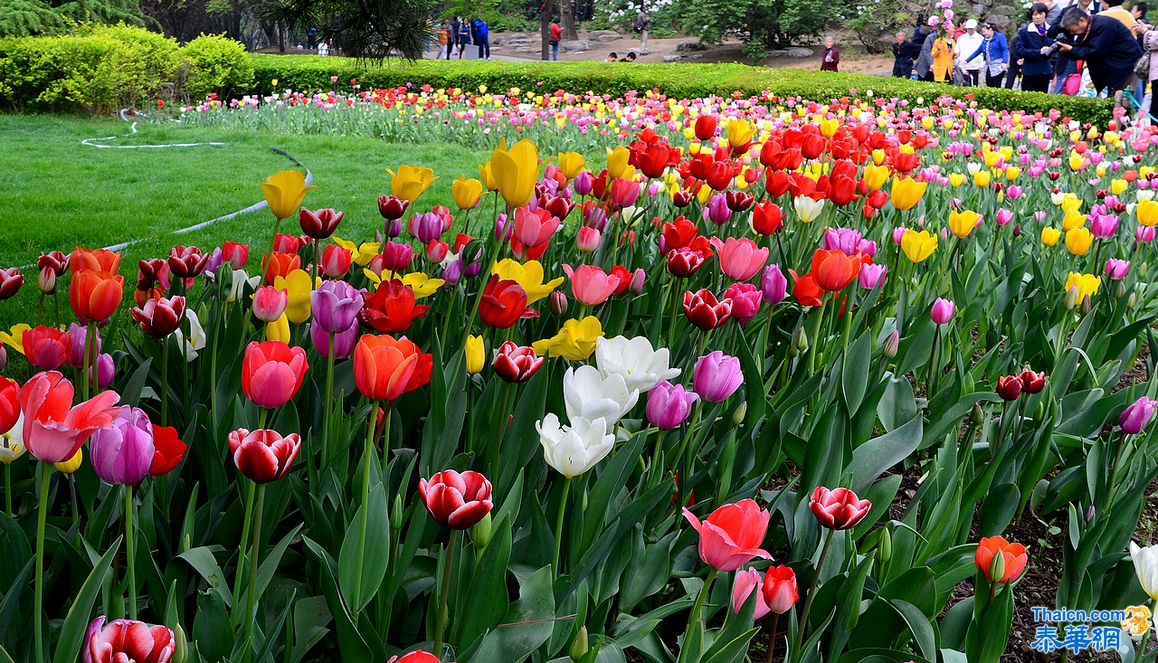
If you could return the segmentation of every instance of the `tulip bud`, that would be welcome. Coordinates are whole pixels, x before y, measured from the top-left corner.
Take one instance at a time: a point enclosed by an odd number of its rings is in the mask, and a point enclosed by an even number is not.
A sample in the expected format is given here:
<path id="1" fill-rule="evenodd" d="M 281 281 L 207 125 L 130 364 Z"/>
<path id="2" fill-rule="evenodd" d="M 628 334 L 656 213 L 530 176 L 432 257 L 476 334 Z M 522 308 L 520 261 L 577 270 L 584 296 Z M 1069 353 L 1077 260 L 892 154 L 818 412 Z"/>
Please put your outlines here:
<path id="1" fill-rule="evenodd" d="M 180 547 L 181 553 L 188 552 L 192 548 L 191 543 L 191 535 L 187 533 L 182 537 Z"/>
<path id="2" fill-rule="evenodd" d="M 643 293 L 646 276 L 646 271 L 642 268 L 637 268 L 632 274 L 632 278 L 629 285 L 629 292 L 634 295 L 639 295 Z"/>
<path id="3" fill-rule="evenodd" d="M 404 510 L 401 495 L 395 495 L 389 516 L 391 530 L 396 534 L 400 531 L 403 525 L 403 518 Z"/>
<path id="4" fill-rule="evenodd" d="M 732 420 L 734 424 L 738 426 L 744 422 L 747 409 L 747 401 L 744 401 L 736 410 L 733 416 Z"/>
<path id="5" fill-rule="evenodd" d="M 188 659 L 188 644 L 187 637 L 181 625 L 177 624 L 173 629 L 174 637 L 174 651 L 171 659 L 171 663 L 185 663 Z"/>
<path id="6" fill-rule="evenodd" d="M 899 348 L 899 330 L 894 329 L 885 340 L 883 346 L 883 355 L 887 358 L 893 358 L 897 355 Z"/>
<path id="7" fill-rule="evenodd" d="M 1090 313 L 1092 309 L 1092 302 L 1091 298 L 1088 294 L 1081 302 L 1080 310 L 1083 315 Z"/>
<path id="8" fill-rule="evenodd" d="M 994 556 L 989 569 L 989 579 L 992 581 L 1003 578 L 1005 571 L 1005 563 L 1003 554 L 996 554 Z"/>
<path id="9" fill-rule="evenodd" d="M 810 346 L 807 334 L 803 326 L 801 326 L 794 342 L 794 347 L 799 353 L 803 353 L 807 352 Z"/>
<path id="10" fill-rule="evenodd" d="M 1123 298 L 1126 294 L 1126 289 L 1125 282 L 1121 280 L 1116 281 L 1115 298 L 1119 299 Z"/>
<path id="11" fill-rule="evenodd" d="M 985 419 L 984 411 L 980 405 L 975 403 L 971 412 L 971 424 L 978 426 L 983 424 Z"/>
<path id="12" fill-rule="evenodd" d="M 38 277 L 38 287 L 43 294 L 51 294 L 55 291 L 56 281 L 56 272 L 50 267 L 45 267 L 40 270 Z"/>
<path id="13" fill-rule="evenodd" d="M 579 630 L 572 642 L 569 651 L 570 658 L 574 661 L 579 661 L 589 652 L 589 641 L 587 627 L 584 624 Z"/>
<path id="14" fill-rule="evenodd" d="M 1129 297 L 1127 301 L 1127 306 L 1131 309 L 1135 308 L 1136 302 L 1136 292 L 1131 292 Z"/>
<path id="15" fill-rule="evenodd" d="M 1094 504 L 1090 504 L 1086 512 L 1085 517 L 1086 522 L 1092 522 L 1096 515 L 1096 508 Z"/>
<path id="16" fill-rule="evenodd" d="M 1078 303 L 1078 289 L 1076 285 L 1067 290 L 1064 303 L 1066 311 L 1072 311 Z"/>
<path id="17" fill-rule="evenodd" d="M 471 532 L 472 539 L 479 550 L 485 549 L 489 544 L 493 536 L 493 520 L 489 511 L 481 520 L 472 527 Z"/>
<path id="18" fill-rule="evenodd" d="M 549 308 L 553 314 L 559 317 L 563 317 L 566 313 L 568 308 L 568 300 L 566 296 L 563 292 L 557 290 L 552 292 L 549 298 Z"/>
<path id="19" fill-rule="evenodd" d="M 883 563 L 887 563 L 891 557 L 892 549 L 892 544 L 890 531 L 888 528 L 884 528 L 881 533 L 878 545 L 878 558 Z"/>

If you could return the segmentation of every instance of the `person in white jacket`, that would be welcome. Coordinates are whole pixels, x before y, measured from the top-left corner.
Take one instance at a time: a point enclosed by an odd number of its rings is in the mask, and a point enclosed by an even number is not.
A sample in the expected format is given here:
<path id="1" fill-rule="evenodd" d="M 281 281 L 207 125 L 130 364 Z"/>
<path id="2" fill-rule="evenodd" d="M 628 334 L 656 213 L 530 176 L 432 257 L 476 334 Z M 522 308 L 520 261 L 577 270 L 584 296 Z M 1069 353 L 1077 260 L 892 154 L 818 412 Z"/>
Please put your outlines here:
<path id="1" fill-rule="evenodd" d="M 985 39 L 978 31 L 978 22 L 974 19 L 969 19 L 965 24 L 965 32 L 957 39 L 954 53 L 956 66 L 961 69 L 964 77 L 963 85 L 976 86 L 980 84 L 980 77 L 985 65 L 983 58 L 976 58 L 971 61 L 965 60 L 981 47 Z"/>

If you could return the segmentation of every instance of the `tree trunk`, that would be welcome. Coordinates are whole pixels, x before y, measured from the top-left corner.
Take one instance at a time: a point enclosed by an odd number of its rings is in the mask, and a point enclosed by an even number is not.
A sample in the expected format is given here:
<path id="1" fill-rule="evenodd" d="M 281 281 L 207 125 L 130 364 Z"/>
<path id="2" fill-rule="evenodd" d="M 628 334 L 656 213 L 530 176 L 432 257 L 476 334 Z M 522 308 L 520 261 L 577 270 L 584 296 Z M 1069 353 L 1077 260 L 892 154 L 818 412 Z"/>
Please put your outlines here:
<path id="1" fill-rule="evenodd" d="M 561 6 L 561 25 L 563 29 L 564 36 L 564 40 L 577 40 L 578 36 L 574 14 L 574 0 L 560 0 Z"/>
<path id="2" fill-rule="evenodd" d="M 554 3 L 550 0 L 544 0 L 541 6 L 540 17 L 541 45 L 541 56 L 543 61 L 547 61 L 551 58 L 550 35 L 549 36 L 551 17 Z"/>

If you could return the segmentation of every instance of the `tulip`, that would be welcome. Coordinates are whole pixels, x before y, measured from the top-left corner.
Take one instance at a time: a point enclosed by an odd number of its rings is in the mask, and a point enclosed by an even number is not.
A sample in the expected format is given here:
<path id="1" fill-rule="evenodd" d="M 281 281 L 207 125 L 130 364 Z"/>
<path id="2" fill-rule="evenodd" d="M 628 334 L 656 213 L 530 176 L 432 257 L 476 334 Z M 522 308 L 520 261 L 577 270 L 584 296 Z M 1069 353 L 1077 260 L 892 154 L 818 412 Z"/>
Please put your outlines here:
<path id="1" fill-rule="evenodd" d="M 317 324 L 311 324 L 310 329 L 310 336 L 314 349 L 323 359 L 330 359 L 330 342 L 333 341 L 333 350 L 332 354 L 335 360 L 348 358 L 352 353 L 359 334 L 359 326 L 355 323 L 346 329 L 336 333 L 330 333 Z"/>
<path id="2" fill-rule="evenodd" d="M 731 300 L 726 298 L 718 300 L 712 292 L 706 288 L 694 293 L 689 291 L 684 293 L 683 300 L 683 309 L 689 320 L 694 325 L 700 329 L 706 331 L 719 327 L 731 316 L 732 304 Z"/>
<path id="3" fill-rule="evenodd" d="M 104 249 L 90 250 L 77 247 L 68 257 L 69 269 L 74 273 L 85 270 L 114 273 L 118 272 L 121 257 L 120 253 Z M 57 272 L 57 276 L 61 276 L 61 272 Z"/>
<path id="4" fill-rule="evenodd" d="M 485 364 L 485 349 L 483 337 L 475 335 L 468 335 L 465 342 L 464 351 L 465 367 L 468 374 L 473 375 L 481 372 Z"/>
<path id="5" fill-rule="evenodd" d="M 8 433 L 19 422 L 21 415 L 19 400 L 19 386 L 17 382 L 4 376 L 0 376 L 0 435 Z"/>
<path id="6" fill-rule="evenodd" d="M 230 265 L 231 269 L 238 270 L 240 269 L 247 263 L 249 250 L 248 246 L 230 241 L 225 241 L 222 246 L 222 260 Z"/>
<path id="7" fill-rule="evenodd" d="M 171 248 L 166 264 L 172 276 L 181 279 L 191 279 L 201 274 L 204 270 L 210 256 L 202 252 L 199 248 L 193 246 L 177 245 Z"/>
<path id="8" fill-rule="evenodd" d="M 862 288 L 867 289 L 873 289 L 880 288 L 884 284 L 887 274 L 887 266 L 885 265 L 870 263 L 862 266 L 859 275 L 859 282 Z"/>
<path id="9" fill-rule="evenodd" d="M 32 367 L 42 370 L 54 370 L 69 362 L 74 342 L 71 334 L 49 327 L 40 326 L 24 330 L 21 337 L 21 349 L 27 361 Z"/>
<path id="10" fill-rule="evenodd" d="M 147 415 L 139 408 L 123 407 L 120 414 L 111 422 L 110 426 L 95 431 L 90 439 L 90 456 L 94 471 L 107 484 L 136 486 L 149 474 L 155 452 L 153 428 Z"/>
<path id="11" fill-rule="evenodd" d="M 648 392 L 646 410 L 647 419 L 653 425 L 662 430 L 671 430 L 679 427 L 690 415 L 692 405 L 699 399 L 699 395 L 693 391 L 688 391 L 681 385 L 675 385 L 665 380 L 658 383 Z"/>
<path id="12" fill-rule="evenodd" d="M 1158 402 L 1143 396 L 1124 409 L 1119 418 L 1119 424 L 1124 434 L 1138 434 L 1145 428 L 1154 415 Z"/>
<path id="13" fill-rule="evenodd" d="M 832 250 L 818 249 L 813 253 L 811 274 L 817 285 L 823 289 L 831 292 L 841 290 L 849 285 L 858 275 L 863 264 L 859 257 L 849 256 L 838 250 Z"/>
<path id="14" fill-rule="evenodd" d="M 610 425 L 616 422 L 634 407 L 638 399 L 639 391 L 635 389 L 629 389 L 622 375 L 613 373 L 603 377 L 597 368 L 591 366 L 569 367 L 563 378 L 563 389 L 566 411 L 571 421 L 581 418 L 589 420 L 603 419 Z"/>
<path id="15" fill-rule="evenodd" d="M 242 367 L 242 387 L 246 397 L 261 408 L 272 409 L 286 404 L 296 395 L 302 384 L 308 365 L 305 351 L 299 347 L 291 347 L 281 341 L 269 341 L 261 343 L 255 341 L 249 343 L 245 351 Z"/>
<path id="16" fill-rule="evenodd" d="M 524 314 L 527 310 L 528 296 L 526 291 L 516 282 L 512 280 L 500 280 L 499 275 L 491 275 L 479 301 L 478 309 L 480 320 L 486 325 L 501 329 L 511 328 Z"/>
<path id="17" fill-rule="evenodd" d="M 553 337 L 534 342 L 532 346 L 536 352 L 541 355 L 562 357 L 574 361 L 584 361 L 594 352 L 597 339 L 604 335 L 601 323 L 596 316 L 587 316 L 581 320 L 575 319 L 570 319 L 564 322 L 558 333 Z"/>
<path id="18" fill-rule="evenodd" d="M 901 240 L 901 248 L 907 258 L 914 263 L 921 263 L 934 253 L 937 247 L 937 236 L 925 231 L 916 231 L 908 228 L 903 234 Z"/>
<path id="19" fill-rule="evenodd" d="M 894 180 L 893 186 L 891 192 L 892 201 L 894 208 L 900 211 L 905 211 L 913 208 L 918 203 L 925 192 L 928 185 L 928 182 L 919 182 L 908 176 Z"/>
<path id="20" fill-rule="evenodd" d="M 739 281 L 746 281 L 750 279 L 764 267 L 769 255 L 769 250 L 765 248 L 758 248 L 752 240 L 747 238 L 738 239 L 730 237 L 723 241 L 713 236 L 711 243 L 716 251 L 722 272 L 734 280 Z"/>
<path id="21" fill-rule="evenodd" d="M 177 347 L 182 349 L 186 362 L 191 362 L 198 357 L 198 353 L 206 346 L 206 339 L 205 332 L 194 310 L 186 308 L 186 325 L 189 329 L 188 338 L 182 329 L 178 328 L 173 334 Z"/>
<path id="22" fill-rule="evenodd" d="M 88 400 L 73 406 L 74 389 L 72 384 L 56 371 L 36 373 L 20 390 L 19 399 L 23 423 L 22 438 L 29 452 L 42 462 L 57 463 L 71 458 L 96 430 L 110 425 L 121 409 L 112 405 L 120 398 L 115 392 L 105 391 Z"/>
<path id="23" fill-rule="evenodd" d="M 732 607 L 735 614 L 740 614 L 744 605 L 756 589 L 761 585 L 762 577 L 758 570 L 754 568 L 749 568 L 742 571 L 737 571 L 734 582 L 732 596 Z M 753 614 L 754 619 L 761 619 L 769 613 L 770 609 L 765 599 L 763 591 L 757 591 L 755 610 Z"/>
<path id="24" fill-rule="evenodd" d="M 739 322 L 744 327 L 758 312 L 762 302 L 763 296 L 760 290 L 754 285 L 747 283 L 734 283 L 723 294 L 724 298 L 732 301 L 731 317 Z"/>
<path id="25" fill-rule="evenodd" d="M 175 296 L 168 298 L 148 299 L 142 307 L 130 309 L 130 314 L 144 332 L 151 337 L 158 340 L 163 339 L 178 329 L 185 316 L 186 299 L 182 296 Z"/>
<path id="26" fill-rule="evenodd" d="M 340 279 L 348 272 L 352 261 L 352 255 L 350 251 L 336 244 L 328 244 L 323 251 L 320 263 L 320 267 L 323 274 L 330 279 Z"/>
<path id="27" fill-rule="evenodd" d="M 270 209 L 278 220 L 286 219 L 296 214 L 308 192 L 316 187 L 312 185 L 307 186 L 306 177 L 301 173 L 294 170 L 284 170 L 268 177 L 261 184 L 263 194 Z"/>
<path id="28" fill-rule="evenodd" d="M 787 280 L 777 264 L 773 264 L 766 267 L 763 271 L 760 285 L 763 298 L 770 306 L 774 306 L 784 300 L 787 292 Z"/>
<path id="29" fill-rule="evenodd" d="M 73 274 L 69 290 L 70 305 L 82 324 L 92 322 L 100 324 L 105 322 L 118 309 L 123 296 L 124 278 L 119 274 L 107 272 L 99 272 L 85 269 Z"/>
<path id="30" fill-rule="evenodd" d="M 796 577 L 792 568 L 785 565 L 780 565 L 767 568 L 762 588 L 763 597 L 770 611 L 776 614 L 783 614 L 791 610 L 799 598 Z"/>
<path id="31" fill-rule="evenodd" d="M 394 401 L 404 393 L 417 389 L 429 382 L 432 364 L 432 356 L 423 352 L 409 339 L 396 339 L 388 335 L 363 335 L 355 345 L 353 366 L 356 385 L 361 393 L 368 398 L 383 401 Z"/>
<path id="32" fill-rule="evenodd" d="M 693 373 L 693 385 L 696 393 L 707 402 L 717 403 L 722 402 L 734 394 L 742 384 L 744 378 L 739 359 L 732 356 L 725 355 L 720 351 L 715 351 L 700 357 L 696 362 Z"/>
<path id="33" fill-rule="evenodd" d="M 1010 543 L 1002 536 L 982 537 L 975 553 L 975 564 L 982 572 L 988 581 L 992 583 L 1009 583 L 1017 580 L 1026 568 L 1028 558 L 1026 548 L 1021 544 Z M 993 561 L 999 554 L 1002 560 L 1003 573 L 997 578 L 992 577 Z"/>
<path id="34" fill-rule="evenodd" d="M 611 339 L 602 338 L 596 339 L 596 365 L 600 374 L 606 377 L 617 375 L 622 377 L 628 389 L 647 392 L 659 383 L 677 377 L 680 373 L 680 368 L 670 368 L 669 352 L 668 348 L 653 349 L 650 341 L 644 336 L 628 339 L 622 335 Z"/>
<path id="35" fill-rule="evenodd" d="M 968 210 L 960 211 L 953 209 L 950 213 L 948 222 L 950 230 L 959 238 L 966 238 L 977 228 L 981 220 L 980 215 L 976 212 Z"/>
<path id="36" fill-rule="evenodd" d="M 148 470 L 148 474 L 155 477 L 164 476 L 174 469 L 182 460 L 188 447 L 178 436 L 176 429 L 170 426 L 160 426 L 152 425 L 154 454 Z"/>
<path id="37" fill-rule="evenodd" d="M 445 230 L 445 225 L 443 219 L 432 211 L 412 216 L 408 225 L 408 232 L 422 243 L 425 244 L 440 237 Z"/>
<path id="38" fill-rule="evenodd" d="M 297 433 L 290 433 L 284 437 L 274 430 L 265 429 L 250 431 L 242 427 L 227 434 L 229 448 L 238 471 L 259 485 L 283 478 L 288 474 L 300 449 L 301 440 Z"/>
<path id="39" fill-rule="evenodd" d="M 400 656 L 392 656 L 386 663 L 442 663 L 441 659 L 434 655 L 424 651 L 416 651 Z"/>
<path id="40" fill-rule="evenodd" d="M 1089 252 L 1095 236 L 1087 229 L 1083 227 L 1078 227 L 1067 231 L 1065 234 L 1065 239 L 1066 247 L 1072 255 L 1085 255 Z"/>
<path id="41" fill-rule="evenodd" d="M 620 145 L 613 148 L 608 147 L 606 151 L 607 161 L 607 176 L 614 179 L 619 179 L 626 178 L 629 173 L 631 152 L 626 146 Z"/>
<path id="42" fill-rule="evenodd" d="M 563 268 L 572 283 L 572 294 L 575 299 L 588 306 L 595 306 L 603 303 L 614 293 L 621 284 L 621 280 L 618 275 L 608 274 L 598 267 L 591 265 L 583 264 L 574 269 L 568 264 L 564 264 Z"/>
<path id="43" fill-rule="evenodd" d="M 608 423 L 602 419 L 588 420 L 580 418 L 572 419 L 570 426 L 563 426 L 555 413 L 548 413 L 543 420 L 536 422 L 536 427 L 544 453 L 544 458 L 547 464 L 568 479 L 585 473 L 610 453 L 614 446 L 615 437 L 608 429 Z"/>
<path id="44" fill-rule="evenodd" d="M 1067 277 L 1065 288 L 1067 292 L 1072 289 L 1076 289 L 1077 297 L 1076 302 L 1080 303 L 1088 297 L 1095 296 L 1100 288 L 1101 279 L 1095 275 L 1089 274 L 1081 274 L 1070 272 Z"/>
<path id="45" fill-rule="evenodd" d="M 92 621 L 87 630 L 83 647 L 83 663 L 171 663 L 176 645 L 173 631 L 162 625 L 151 626 L 142 622 L 128 619 L 119 619 L 106 623 L 106 616 L 100 616 Z"/>
<path id="46" fill-rule="evenodd" d="M 506 382 L 515 383 L 526 382 L 537 372 L 544 362 L 544 358 L 537 355 L 533 348 L 517 345 L 511 341 L 505 341 L 498 350 L 492 363 L 492 367 L 498 376 Z"/>
<path id="47" fill-rule="evenodd" d="M 722 225 L 730 219 L 731 215 L 731 211 L 727 205 L 726 197 L 722 194 L 717 193 L 710 196 L 707 204 L 704 208 L 702 214 L 704 220 L 709 221 L 718 225 Z M 725 182 L 724 186 L 728 186 Z"/>
<path id="48" fill-rule="evenodd" d="M 783 212 L 779 206 L 769 201 L 766 201 L 754 206 L 751 221 L 751 226 L 756 233 L 763 235 L 771 235 L 782 227 Z"/>
<path id="49" fill-rule="evenodd" d="M 809 223 L 819 217 L 823 210 L 826 200 L 822 198 L 818 200 L 805 196 L 796 196 L 793 200 L 794 208 L 798 217 L 802 222 Z"/>
<path id="50" fill-rule="evenodd" d="M 696 273 L 705 262 L 706 254 L 701 251 L 685 247 L 668 251 L 666 258 L 666 265 L 669 273 L 679 278 L 687 278 Z"/>
<path id="51" fill-rule="evenodd" d="M 68 366 L 75 368 L 82 368 L 85 364 L 85 347 L 88 331 L 86 327 L 78 325 L 75 323 L 70 323 L 67 333 L 71 343 L 69 353 Z M 102 347 L 102 340 L 98 329 L 93 329 L 93 343 L 94 347 L 91 351 L 96 354 L 100 354 Z"/>
<path id="52" fill-rule="evenodd" d="M 534 187 L 538 171 L 538 151 L 533 142 L 525 139 L 519 141 L 507 149 L 504 139 L 492 154 L 490 166 L 498 191 L 510 208 L 518 208 L 527 204 L 534 195 Z"/>
<path id="53" fill-rule="evenodd" d="M 329 334 L 336 334 L 344 332 L 355 325 L 364 301 L 357 289 L 343 281 L 326 281 L 310 294 L 310 298 L 314 324 Z"/>
<path id="54" fill-rule="evenodd" d="M 400 280 L 394 279 L 389 281 L 383 281 L 374 292 L 366 292 L 362 293 L 363 303 L 358 314 L 363 323 L 379 332 L 394 333 L 408 330 L 415 320 L 424 317 L 431 306 L 417 304 L 414 289 Z"/>
<path id="55" fill-rule="evenodd" d="M 298 255 L 289 253 L 275 251 L 265 256 L 263 260 L 263 280 L 266 284 L 273 285 L 277 277 L 284 277 L 301 267 L 301 259 Z"/>
<path id="56" fill-rule="evenodd" d="M 700 115 L 695 119 L 694 130 L 694 134 L 699 141 L 708 141 L 715 137 L 717 130 L 717 126 L 718 118 L 713 115 Z"/>
<path id="57" fill-rule="evenodd" d="M 1047 382 L 1047 377 L 1045 372 L 1034 372 L 1031 368 L 1026 368 L 1019 374 L 1019 379 L 1022 384 L 1022 391 L 1028 394 L 1034 394 L 1043 391 Z"/>
<path id="58" fill-rule="evenodd" d="M 683 515 L 699 534 L 698 552 L 703 562 L 720 571 L 734 571 L 755 558 L 771 559 L 770 554 L 759 547 L 764 539 L 770 517 L 769 511 L 760 509 L 753 499 L 744 499 L 739 502 L 720 506 L 702 522 L 688 509 L 683 508 Z"/>
<path id="59" fill-rule="evenodd" d="M 1131 261 L 1114 258 L 1110 258 L 1105 262 L 1104 272 L 1107 277 L 1114 281 L 1119 281 L 1125 278 L 1129 271 Z"/>
<path id="60" fill-rule="evenodd" d="M 998 378 L 996 393 L 1006 401 L 1013 401 L 1018 399 L 1021 393 L 1023 385 L 1019 375 L 1006 375 Z"/>
<path id="61" fill-rule="evenodd" d="M 565 281 L 564 277 L 560 277 L 544 282 L 545 276 L 542 264 L 536 260 L 529 260 L 523 264 L 511 259 L 504 259 L 493 266 L 492 273 L 504 280 L 515 281 L 526 293 L 528 305 L 536 302 L 552 294 L 555 289 Z"/>
<path id="62" fill-rule="evenodd" d="M 560 169 L 568 180 L 572 180 L 581 173 L 586 164 L 584 156 L 577 152 L 564 152 L 558 154 L 557 160 Z"/>
<path id="63" fill-rule="evenodd" d="M 0 269 L 0 300 L 11 298 L 16 294 L 24 282 L 24 278 L 18 267 L 10 267 L 12 268 Z"/>
<path id="64" fill-rule="evenodd" d="M 1129 554 L 1142 589 L 1153 600 L 1158 600 L 1158 544 L 1142 548 L 1132 541 L 1129 544 Z"/>
<path id="65" fill-rule="evenodd" d="M 68 475 L 74 474 L 78 470 L 82 464 L 84 455 L 82 449 L 78 449 L 72 457 L 64 461 L 52 463 L 53 468 L 60 473 Z"/>
<path id="66" fill-rule="evenodd" d="M 344 217 L 344 213 L 331 208 L 326 208 L 313 211 L 301 207 L 299 214 L 299 224 L 303 233 L 315 240 L 320 240 L 328 238 L 333 234 Z"/>
<path id="67" fill-rule="evenodd" d="M 493 508 L 491 483 L 480 473 L 472 471 L 460 473 L 454 470 L 445 470 L 432 476 L 430 480 L 420 479 L 418 488 L 421 499 L 434 520 L 441 526 L 459 530 L 469 529 L 485 517 Z"/>
<path id="68" fill-rule="evenodd" d="M 601 237 L 600 232 L 594 228 L 586 227 L 580 227 L 577 234 L 576 241 L 576 247 L 580 252 L 589 253 L 593 252 L 599 248 Z"/>
<path id="69" fill-rule="evenodd" d="M 868 499 L 860 499 L 852 490 L 842 487 L 832 490 L 819 486 L 814 491 L 809 502 L 809 506 L 820 525 L 831 530 L 845 530 L 856 526 L 868 513 L 872 505 Z"/>
<path id="70" fill-rule="evenodd" d="M 943 325 L 948 323 L 952 318 L 955 312 L 955 305 L 952 301 L 942 298 L 938 298 L 931 307 L 930 316 L 933 322 L 937 325 Z"/>
<path id="71" fill-rule="evenodd" d="M 434 176 L 433 170 L 427 167 L 414 165 L 400 165 L 397 173 L 390 169 L 386 169 L 392 178 L 392 195 L 398 199 L 412 204 L 422 193 L 426 191 L 437 177 Z"/>
<path id="72" fill-rule="evenodd" d="M 37 285 L 42 294 L 48 295 L 55 294 L 56 288 L 56 281 L 57 277 L 51 268 L 46 267 L 40 269 L 38 273 Z"/>

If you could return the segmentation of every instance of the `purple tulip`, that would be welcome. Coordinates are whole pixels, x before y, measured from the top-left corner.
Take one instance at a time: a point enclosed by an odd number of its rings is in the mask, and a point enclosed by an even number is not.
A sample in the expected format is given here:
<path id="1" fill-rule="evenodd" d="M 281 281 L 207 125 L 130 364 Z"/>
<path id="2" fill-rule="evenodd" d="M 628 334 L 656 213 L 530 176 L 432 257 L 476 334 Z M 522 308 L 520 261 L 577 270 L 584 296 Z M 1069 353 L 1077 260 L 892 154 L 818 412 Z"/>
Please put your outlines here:
<path id="1" fill-rule="evenodd" d="M 943 298 L 939 298 L 933 303 L 930 314 L 932 319 L 937 325 L 943 325 L 949 322 L 953 317 L 955 310 L 955 304 L 951 301 Z"/>
<path id="2" fill-rule="evenodd" d="M 402 222 L 401 218 L 390 220 L 385 221 L 385 228 L 387 236 L 391 238 L 399 237 L 402 231 Z"/>
<path id="3" fill-rule="evenodd" d="M 900 246 L 903 236 L 907 230 L 907 227 L 899 226 L 893 229 L 891 236 L 893 242 L 896 246 Z"/>
<path id="4" fill-rule="evenodd" d="M 91 463 L 97 475 L 107 483 L 119 485 L 136 485 L 147 476 L 154 457 L 154 443 L 151 423 L 145 412 L 137 408 L 125 406 L 109 427 L 98 429 L 89 439 Z"/>
<path id="5" fill-rule="evenodd" d="M 825 233 L 822 244 L 824 249 L 829 250 L 838 250 L 848 256 L 855 255 L 860 249 L 863 242 L 863 237 L 861 233 L 853 229 L 845 228 L 830 228 Z M 875 254 L 875 242 L 872 247 Z"/>
<path id="6" fill-rule="evenodd" d="M 457 285 L 463 276 L 464 266 L 460 256 L 457 254 L 449 254 L 447 259 L 442 264 L 442 270 L 441 277 L 451 286 Z"/>
<path id="7" fill-rule="evenodd" d="M 348 358 L 352 353 L 359 336 L 359 326 L 355 323 L 345 330 L 333 334 L 334 350 L 334 358 L 338 360 Z M 322 358 L 329 358 L 329 342 L 331 334 L 325 330 L 317 323 L 315 317 L 315 323 L 310 325 L 310 335 L 314 348 Z"/>
<path id="8" fill-rule="evenodd" d="M 316 326 L 328 334 L 337 334 L 345 331 L 355 324 L 357 316 L 363 304 L 363 299 L 357 289 L 343 281 L 324 281 L 317 289 L 310 294 L 312 315 Z"/>
<path id="9" fill-rule="evenodd" d="M 1130 266 L 1130 261 L 1115 258 L 1111 258 L 1106 261 L 1104 269 L 1106 276 L 1110 279 L 1115 281 L 1122 280 L 1128 274 Z"/>
<path id="10" fill-rule="evenodd" d="M 875 289 L 882 286 L 887 275 L 887 265 L 870 263 L 862 267 L 858 277 L 861 287 L 865 289 Z"/>
<path id="11" fill-rule="evenodd" d="M 427 213 L 416 214 L 411 218 L 408 229 L 411 235 L 415 237 L 424 244 L 439 238 L 444 230 L 444 223 L 441 217 L 433 212 L 425 212 Z"/>
<path id="12" fill-rule="evenodd" d="M 1154 240 L 1156 231 L 1154 226 L 1139 226 L 1136 231 L 1136 240 L 1140 243 L 1148 243 Z"/>
<path id="13" fill-rule="evenodd" d="M 601 232 L 606 228 L 607 222 L 607 217 L 606 210 L 599 206 L 593 206 L 583 211 L 583 226 L 593 228 Z"/>
<path id="14" fill-rule="evenodd" d="M 725 355 L 720 351 L 714 351 L 699 358 L 694 366 L 693 385 L 696 393 L 700 395 L 705 401 L 716 403 L 722 402 L 734 394 L 743 382 L 743 375 L 739 359 L 732 356 Z"/>
<path id="15" fill-rule="evenodd" d="M 1010 185 L 1006 190 L 1006 196 L 1011 199 L 1015 200 L 1021 197 L 1023 193 L 1023 188 L 1019 185 Z"/>
<path id="16" fill-rule="evenodd" d="M 1008 225 L 1013 219 L 1013 212 L 1003 208 L 997 211 L 995 218 L 997 225 L 1002 226 Z"/>
<path id="17" fill-rule="evenodd" d="M 710 198 L 706 207 L 703 211 L 703 217 L 705 221 L 710 221 L 718 225 L 722 225 L 728 221 L 731 215 L 731 209 L 727 206 L 726 197 L 720 193 L 715 193 Z"/>
<path id="18" fill-rule="evenodd" d="M 593 190 L 594 184 L 594 178 L 592 174 L 586 170 L 577 174 L 573 180 L 573 187 L 575 192 L 581 196 L 585 196 L 590 195 Z"/>
<path id="19" fill-rule="evenodd" d="M 505 242 L 510 240 L 514 230 L 514 223 L 508 223 L 508 215 L 504 213 L 496 215 L 495 226 L 495 235 L 496 239 Z"/>
<path id="20" fill-rule="evenodd" d="M 1137 434 L 1147 425 L 1155 413 L 1155 406 L 1158 405 L 1158 401 L 1152 400 L 1144 395 L 1124 409 L 1119 418 L 1119 423 L 1123 433 L 1128 434 Z"/>
<path id="21" fill-rule="evenodd" d="M 787 290 L 787 280 L 777 264 L 772 264 L 765 267 L 761 277 L 760 286 L 764 301 L 768 302 L 769 306 L 774 306 L 784 300 Z"/>
<path id="22" fill-rule="evenodd" d="M 399 242 L 390 241 L 385 244 L 382 255 L 382 266 L 384 270 L 388 270 L 394 272 L 400 272 L 408 269 L 413 258 L 414 250 L 411 245 Z"/>
<path id="23" fill-rule="evenodd" d="M 71 351 L 68 366 L 75 368 L 80 368 L 84 366 L 84 356 L 86 337 L 86 327 L 71 322 L 67 333 L 71 340 Z M 99 329 L 94 327 L 93 332 L 95 336 L 95 348 L 94 353 L 99 356 L 101 351 L 102 343 Z"/>
<path id="24" fill-rule="evenodd" d="M 96 385 L 98 390 L 103 390 L 111 384 L 115 376 L 115 364 L 111 354 L 103 353 L 97 356 L 95 368 L 95 377 L 92 373 L 90 368 L 90 380 Z"/>
<path id="25" fill-rule="evenodd" d="M 693 391 L 688 391 L 681 385 L 675 385 L 665 380 L 660 382 L 648 392 L 646 408 L 646 416 L 651 424 L 663 430 L 671 430 L 680 426 L 690 415 L 692 405 L 699 399 L 699 395 Z"/>
<path id="26" fill-rule="evenodd" d="M 646 271 L 642 268 L 638 268 L 633 271 L 631 280 L 629 284 L 629 292 L 634 295 L 639 295 L 643 292 L 646 279 Z"/>
<path id="27" fill-rule="evenodd" d="M 1116 216 L 1107 214 L 1099 214 L 1095 216 L 1091 214 L 1092 217 L 1090 227 L 1091 232 L 1096 238 L 1104 239 L 1113 237 L 1116 233 L 1119 220 Z"/>

